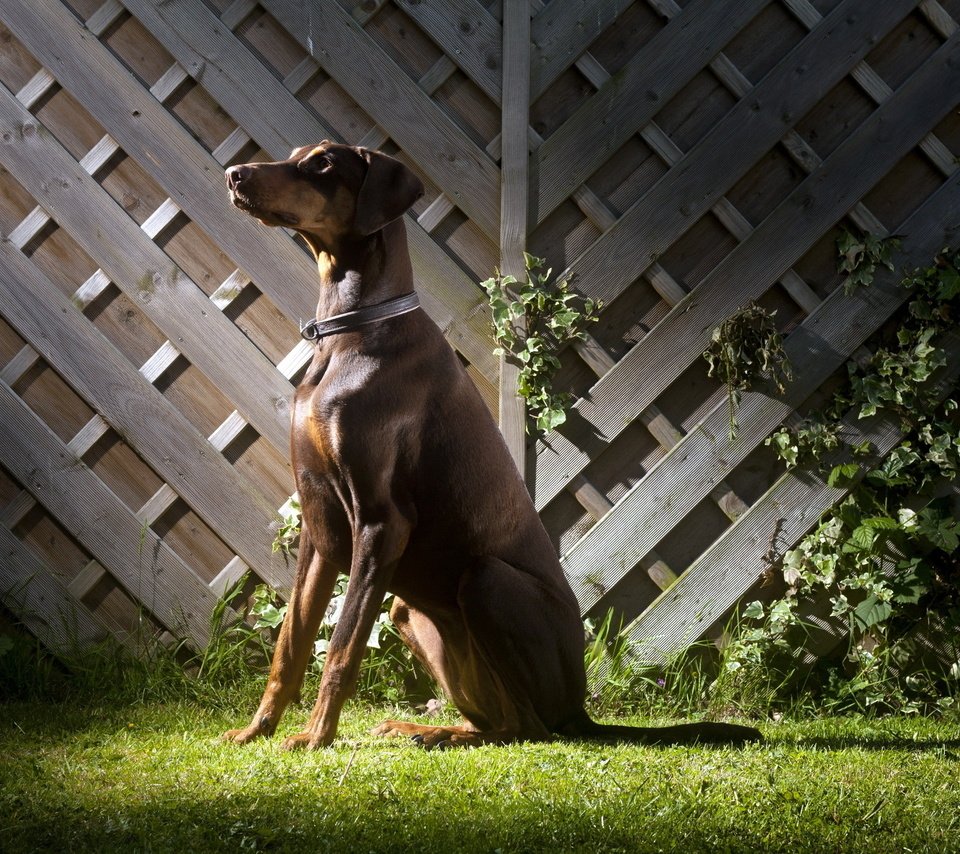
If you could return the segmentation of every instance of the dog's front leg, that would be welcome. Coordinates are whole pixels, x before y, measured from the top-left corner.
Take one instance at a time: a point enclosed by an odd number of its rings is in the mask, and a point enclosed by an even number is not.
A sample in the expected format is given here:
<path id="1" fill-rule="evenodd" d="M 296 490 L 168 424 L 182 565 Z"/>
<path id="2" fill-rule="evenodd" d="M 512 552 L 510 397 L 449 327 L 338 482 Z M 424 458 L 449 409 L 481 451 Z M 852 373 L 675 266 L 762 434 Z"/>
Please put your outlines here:
<path id="1" fill-rule="evenodd" d="M 266 688 L 259 706 L 250 724 L 246 728 L 224 732 L 222 739 L 243 745 L 255 738 L 272 735 L 286 707 L 298 694 L 313 648 L 323 616 L 327 609 L 338 574 L 335 566 L 323 557 L 315 547 L 305 524 L 301 532 L 296 576 L 286 616 L 281 627 Z"/>
<path id="2" fill-rule="evenodd" d="M 318 696 L 307 730 L 287 738 L 283 743 L 285 749 L 316 748 L 330 745 L 335 737 L 343 704 L 354 692 L 368 639 L 380 610 L 394 570 L 409 536 L 409 524 L 397 513 L 392 513 L 384 520 L 359 524 L 354 540 L 352 564 L 344 607 L 329 644 Z"/>

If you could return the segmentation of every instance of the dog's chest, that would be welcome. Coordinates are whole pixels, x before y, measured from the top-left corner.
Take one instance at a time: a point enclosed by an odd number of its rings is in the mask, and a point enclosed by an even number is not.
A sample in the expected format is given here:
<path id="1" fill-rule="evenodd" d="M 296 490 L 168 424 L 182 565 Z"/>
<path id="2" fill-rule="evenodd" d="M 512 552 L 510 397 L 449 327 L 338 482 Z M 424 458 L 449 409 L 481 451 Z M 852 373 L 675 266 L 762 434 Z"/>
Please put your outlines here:
<path id="1" fill-rule="evenodd" d="M 298 467 L 306 467 L 316 470 L 324 470 L 335 463 L 340 454 L 342 444 L 341 439 L 340 420 L 337 408 L 329 404 L 325 399 L 321 388 L 302 388 L 298 390 L 294 403 L 291 441 L 294 457 Z"/>

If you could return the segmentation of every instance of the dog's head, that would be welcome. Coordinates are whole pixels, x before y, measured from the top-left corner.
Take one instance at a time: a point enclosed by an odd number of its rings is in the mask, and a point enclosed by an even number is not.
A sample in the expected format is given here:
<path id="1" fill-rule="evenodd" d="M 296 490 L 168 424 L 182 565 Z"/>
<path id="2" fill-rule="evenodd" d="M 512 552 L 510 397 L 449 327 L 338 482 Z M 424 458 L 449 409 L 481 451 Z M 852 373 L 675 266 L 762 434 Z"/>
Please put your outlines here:
<path id="1" fill-rule="evenodd" d="M 344 238 L 369 236 L 401 216 L 424 192 L 423 184 L 403 163 L 381 152 L 324 141 L 316 145 L 296 148 L 287 160 L 263 163 L 249 163 L 228 168 L 225 173 L 232 204 L 268 225 L 290 227 L 316 238 L 324 246 L 334 246 Z"/>

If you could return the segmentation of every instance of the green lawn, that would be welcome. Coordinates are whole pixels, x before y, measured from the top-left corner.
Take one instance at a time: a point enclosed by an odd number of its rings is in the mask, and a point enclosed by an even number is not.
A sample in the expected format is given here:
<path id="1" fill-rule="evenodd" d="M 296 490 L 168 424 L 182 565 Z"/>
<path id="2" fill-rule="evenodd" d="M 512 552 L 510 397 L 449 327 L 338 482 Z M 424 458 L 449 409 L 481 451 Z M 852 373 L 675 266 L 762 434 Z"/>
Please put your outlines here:
<path id="1" fill-rule="evenodd" d="M 336 746 L 313 754 L 281 752 L 278 738 L 242 748 L 218 743 L 217 734 L 244 716 L 185 703 L 100 708 L 46 703 L 0 704 L 0 851 L 68 850 L 73 851 L 541 851 L 960 851 L 960 727 L 923 719 L 828 719 L 764 725 L 767 743 L 742 749 L 610 746 L 587 743 L 532 744 L 428 753 L 405 741 L 373 739 L 365 734 L 381 717 L 399 712 L 354 704 L 347 708 Z M 305 707 L 293 710 L 280 729 L 292 733 L 306 715 Z"/>

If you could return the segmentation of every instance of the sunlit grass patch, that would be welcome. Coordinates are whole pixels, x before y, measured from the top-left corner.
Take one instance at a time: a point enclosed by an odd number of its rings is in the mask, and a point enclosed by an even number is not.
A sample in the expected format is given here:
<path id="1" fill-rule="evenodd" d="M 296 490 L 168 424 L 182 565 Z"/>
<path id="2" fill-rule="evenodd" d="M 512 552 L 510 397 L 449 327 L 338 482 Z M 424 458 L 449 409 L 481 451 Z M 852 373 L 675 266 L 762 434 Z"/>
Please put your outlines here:
<path id="1" fill-rule="evenodd" d="M 29 703 L 5 705 L 0 725 L 0 850 L 193 851 L 296 850 L 322 851 L 741 850 L 956 850 L 960 845 L 960 734 L 957 727 L 925 719 L 831 719 L 765 725 L 767 744 L 740 749 L 696 747 L 657 748 L 564 742 L 426 752 L 405 740 L 376 740 L 366 732 L 386 716 L 412 717 L 402 710 L 351 703 L 334 747 L 311 753 L 287 753 L 278 748 L 282 736 L 297 729 L 309 713 L 306 704 L 290 712 L 276 738 L 241 747 L 218 742 L 219 732 L 242 721 L 243 714 L 188 702 L 107 707 Z"/>

